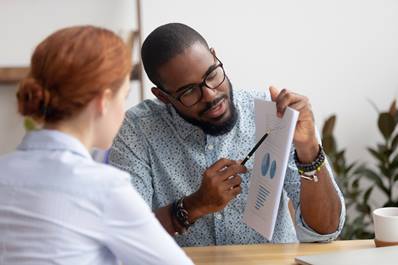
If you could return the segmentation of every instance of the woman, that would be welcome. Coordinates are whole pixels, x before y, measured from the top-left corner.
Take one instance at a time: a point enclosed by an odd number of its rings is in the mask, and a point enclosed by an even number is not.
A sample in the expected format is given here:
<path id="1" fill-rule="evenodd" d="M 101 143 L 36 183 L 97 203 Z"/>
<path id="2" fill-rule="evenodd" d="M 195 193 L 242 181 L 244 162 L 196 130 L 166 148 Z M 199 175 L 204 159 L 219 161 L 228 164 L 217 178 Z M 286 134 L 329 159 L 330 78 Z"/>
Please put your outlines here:
<path id="1" fill-rule="evenodd" d="M 32 57 L 30 75 L 21 82 L 17 95 L 19 112 L 43 123 L 43 129 L 27 134 L 15 152 L 0 158 L 0 264 L 97 264 L 141 264 L 193 264 L 160 225 L 149 208 L 130 184 L 128 174 L 110 166 L 93 162 L 88 150 L 94 147 L 108 148 L 121 125 L 124 115 L 124 103 L 129 91 L 129 73 L 131 69 L 130 55 L 122 40 L 110 31 L 90 26 L 65 28 L 51 35 L 38 45 Z"/>

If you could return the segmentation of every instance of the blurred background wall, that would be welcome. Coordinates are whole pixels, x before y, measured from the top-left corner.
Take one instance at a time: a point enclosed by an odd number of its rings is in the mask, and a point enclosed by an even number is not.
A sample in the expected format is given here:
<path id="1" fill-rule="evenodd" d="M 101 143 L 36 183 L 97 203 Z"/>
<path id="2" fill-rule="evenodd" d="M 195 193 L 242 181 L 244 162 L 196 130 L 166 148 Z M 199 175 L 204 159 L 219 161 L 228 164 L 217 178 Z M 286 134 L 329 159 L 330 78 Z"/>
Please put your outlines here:
<path id="1" fill-rule="evenodd" d="M 398 9 L 398 0 L 344 0 L 327 1 L 305 0 L 253 0 L 249 1 L 213 0 L 194 1 L 190 0 L 143 0 L 141 8 L 143 38 L 159 25 L 170 22 L 180 22 L 188 24 L 198 30 L 216 50 L 219 57 L 223 62 L 234 87 L 266 90 L 271 83 L 280 88 L 288 88 L 310 97 L 319 128 L 326 117 L 333 113 L 338 115 L 336 135 L 339 145 L 348 149 L 348 158 L 352 160 L 369 160 L 364 148 L 381 139 L 376 126 L 377 113 L 369 102 L 371 100 L 382 109 L 387 109 L 392 100 L 398 96 Z M 93 24 L 106 27 L 118 32 L 125 32 L 137 26 L 135 0 L 76 0 L 62 1 L 40 0 L 0 0 L 0 66 L 27 65 L 34 46 L 48 34 L 61 27 L 78 24 Z M 15 85 L 0 85 L 0 155 L 15 148 L 23 135 L 22 119 L 16 114 Z M 129 99 L 129 107 L 140 102 L 133 83 L 133 90 Z M 151 98 L 150 82 L 145 78 L 145 98 Z"/>

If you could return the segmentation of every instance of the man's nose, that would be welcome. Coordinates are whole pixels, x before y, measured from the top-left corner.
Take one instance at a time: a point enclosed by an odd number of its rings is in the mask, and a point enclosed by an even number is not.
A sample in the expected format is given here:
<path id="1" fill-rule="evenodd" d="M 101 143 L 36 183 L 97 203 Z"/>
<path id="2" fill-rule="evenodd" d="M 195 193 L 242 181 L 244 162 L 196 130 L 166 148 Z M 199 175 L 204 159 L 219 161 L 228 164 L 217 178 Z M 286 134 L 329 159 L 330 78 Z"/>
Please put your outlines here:
<path id="1" fill-rule="evenodd" d="M 203 94 L 202 99 L 204 102 L 208 102 L 213 101 L 216 97 L 217 93 L 216 89 L 209 88 L 205 86 L 202 87 L 202 92 Z"/>

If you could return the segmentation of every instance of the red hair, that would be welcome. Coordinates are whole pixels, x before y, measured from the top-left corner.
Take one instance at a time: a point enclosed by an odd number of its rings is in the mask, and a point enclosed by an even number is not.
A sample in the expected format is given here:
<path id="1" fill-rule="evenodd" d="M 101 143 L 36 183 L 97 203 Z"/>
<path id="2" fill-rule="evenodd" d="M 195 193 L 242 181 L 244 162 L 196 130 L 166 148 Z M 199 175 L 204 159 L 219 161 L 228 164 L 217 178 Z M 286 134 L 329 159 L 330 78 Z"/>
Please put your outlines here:
<path id="1" fill-rule="evenodd" d="M 18 111 L 25 116 L 30 116 L 38 121 L 55 122 L 69 118 L 80 111 L 97 95 L 105 89 L 110 88 L 116 92 L 131 71 L 131 55 L 127 47 L 121 39 L 109 30 L 92 26 L 78 26 L 62 29 L 50 35 L 36 47 L 31 59 L 30 74 L 21 81 L 17 94 L 18 104 Z"/>

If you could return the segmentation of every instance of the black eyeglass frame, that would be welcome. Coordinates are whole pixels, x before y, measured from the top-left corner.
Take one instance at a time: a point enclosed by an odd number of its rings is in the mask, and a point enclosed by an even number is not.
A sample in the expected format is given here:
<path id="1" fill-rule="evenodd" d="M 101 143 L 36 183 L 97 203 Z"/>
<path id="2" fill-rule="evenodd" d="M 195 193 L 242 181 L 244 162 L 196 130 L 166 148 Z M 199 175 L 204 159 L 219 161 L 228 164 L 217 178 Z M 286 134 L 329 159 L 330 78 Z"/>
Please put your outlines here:
<path id="1" fill-rule="evenodd" d="M 212 53 L 214 57 L 219 63 L 217 64 L 211 65 L 215 67 L 209 69 L 208 73 L 206 73 L 205 77 L 204 77 L 202 82 L 197 84 L 192 84 L 188 87 L 179 92 L 176 96 L 173 95 L 162 87 L 158 86 L 158 87 L 161 91 L 175 100 L 179 101 L 180 103 L 186 107 L 191 107 L 195 105 L 199 102 L 200 102 L 203 97 L 203 88 L 204 86 L 210 89 L 217 89 L 223 83 L 224 83 L 226 77 L 224 67 L 223 69 L 223 64 L 213 52 Z M 201 94 L 199 98 L 195 103 L 188 105 L 184 104 L 181 100 L 181 97 L 188 91 L 194 89 L 198 89 L 199 87 Z M 223 74 L 223 78 L 221 82 L 215 87 L 210 87 L 206 82 L 207 79 L 209 75 L 215 71 L 218 67 L 221 67 Z"/>

